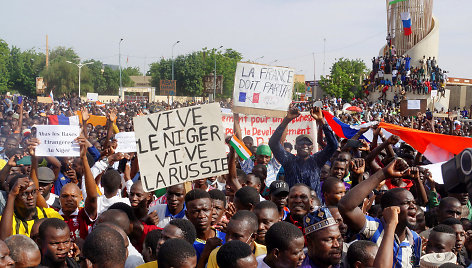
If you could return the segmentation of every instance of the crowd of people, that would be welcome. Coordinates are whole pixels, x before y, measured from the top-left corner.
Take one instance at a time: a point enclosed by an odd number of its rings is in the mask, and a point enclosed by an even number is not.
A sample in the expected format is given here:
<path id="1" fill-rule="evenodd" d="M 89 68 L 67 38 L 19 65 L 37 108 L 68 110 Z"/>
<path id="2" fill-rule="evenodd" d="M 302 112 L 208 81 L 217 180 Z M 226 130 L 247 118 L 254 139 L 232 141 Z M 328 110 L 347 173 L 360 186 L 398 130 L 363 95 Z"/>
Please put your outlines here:
<path id="1" fill-rule="evenodd" d="M 134 153 L 117 153 L 114 135 L 119 132 L 134 130 L 132 117 L 201 103 L 196 102 L 176 103 L 112 103 L 104 105 L 81 101 L 75 96 L 63 96 L 51 104 L 38 103 L 33 99 L 4 95 L 2 102 L 0 141 L 0 267 L 220 267 L 224 268 L 275 267 L 468 267 L 472 257 L 472 206 L 467 193 L 447 192 L 444 186 L 435 182 L 430 171 L 420 166 L 430 162 L 412 147 L 393 135 L 386 138 L 380 127 L 373 126 L 374 138 L 371 144 L 361 140 L 360 147 L 336 136 L 324 118 L 322 110 L 327 110 L 348 124 L 376 121 L 384 121 L 413 128 L 453 135 L 471 136 L 472 125 L 456 121 L 454 116 L 436 119 L 420 114 L 416 117 L 402 117 L 391 102 L 372 103 L 362 100 L 354 100 L 349 103 L 363 108 L 363 112 L 354 114 L 343 111 L 343 102 L 326 98 L 317 106 L 303 105 L 303 109 L 309 112 L 320 130 L 316 139 L 308 135 L 299 135 L 293 145 L 285 140 L 289 123 L 300 115 L 301 105 L 292 105 L 267 144 L 255 144 L 252 136 L 242 136 L 238 114 L 234 114 L 234 133 L 253 153 L 252 157 L 243 160 L 228 144 L 228 175 L 204 178 L 151 192 L 145 192 L 139 173 L 138 155 Z M 76 140 L 80 147 L 80 157 L 44 157 L 35 155 L 39 140 L 35 138 L 35 125 L 47 124 L 51 115 L 71 116 L 80 111 L 81 134 Z M 105 116 L 106 122 L 103 126 L 89 123 L 92 116 Z M 350 140 L 358 140 L 367 129 L 362 129 Z M 221 103 L 221 107 L 230 107 L 230 103 Z M 315 143 L 320 148 L 314 152 Z"/>
<path id="2" fill-rule="evenodd" d="M 432 90 L 438 90 L 439 95 L 444 96 L 445 92 L 445 88 L 447 81 L 447 71 L 443 70 L 438 66 L 436 58 L 423 56 L 423 58 L 417 62 L 412 62 L 410 55 L 397 55 L 395 47 L 387 37 L 387 44 L 386 48 L 388 48 L 383 55 L 372 58 L 372 70 L 368 78 L 364 80 L 363 86 L 365 95 L 369 95 L 373 91 L 377 91 L 382 92 L 380 99 L 386 99 L 386 94 L 389 90 L 400 98 L 409 92 L 420 95 L 430 94 Z"/>

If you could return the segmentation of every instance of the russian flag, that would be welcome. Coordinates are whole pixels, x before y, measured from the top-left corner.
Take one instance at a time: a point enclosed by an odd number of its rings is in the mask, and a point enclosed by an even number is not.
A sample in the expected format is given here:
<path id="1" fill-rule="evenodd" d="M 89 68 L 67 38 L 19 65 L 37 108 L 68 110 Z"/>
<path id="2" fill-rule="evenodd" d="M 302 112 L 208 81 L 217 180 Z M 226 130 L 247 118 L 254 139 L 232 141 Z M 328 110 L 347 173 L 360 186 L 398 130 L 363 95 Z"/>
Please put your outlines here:
<path id="1" fill-rule="evenodd" d="M 337 118 L 333 116 L 330 112 L 323 110 L 323 115 L 328 124 L 336 134 L 340 137 L 345 139 L 349 139 L 353 137 L 361 128 L 366 128 L 378 124 L 378 122 L 374 121 L 366 123 L 359 125 L 350 125 L 342 122 Z M 370 129 L 360 137 L 370 142 L 371 142 L 373 137 L 373 133 Z"/>
<path id="2" fill-rule="evenodd" d="M 53 103 L 54 103 L 54 99 L 52 89 L 50 92 L 50 95 L 49 95 Z"/>
<path id="3" fill-rule="evenodd" d="M 411 23 L 411 17 L 409 12 L 402 12 L 401 15 L 401 17 L 403 25 L 404 31 L 404 35 L 406 35 L 407 36 L 412 34 Z"/>
<path id="4" fill-rule="evenodd" d="M 48 124 L 51 125 L 79 125 L 79 119 L 77 115 L 75 116 L 68 117 L 63 115 L 48 115 Z"/>

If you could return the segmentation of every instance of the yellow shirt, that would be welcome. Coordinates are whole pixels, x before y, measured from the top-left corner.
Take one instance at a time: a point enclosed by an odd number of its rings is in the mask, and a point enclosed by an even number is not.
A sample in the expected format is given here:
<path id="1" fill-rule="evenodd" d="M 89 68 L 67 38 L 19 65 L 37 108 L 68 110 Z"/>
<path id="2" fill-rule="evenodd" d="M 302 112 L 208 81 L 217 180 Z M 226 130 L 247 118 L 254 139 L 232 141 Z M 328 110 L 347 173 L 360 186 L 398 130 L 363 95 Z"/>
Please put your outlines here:
<path id="1" fill-rule="evenodd" d="M 136 267 L 137 268 L 158 268 L 158 264 L 157 260 L 155 261 L 153 261 L 142 264 Z"/>
<path id="2" fill-rule="evenodd" d="M 29 237 L 33 225 L 34 225 L 35 221 L 34 219 L 29 221 L 24 222 L 22 221 L 14 214 L 13 218 L 12 227 L 12 235 L 20 234 L 25 235 Z M 63 220 L 63 218 L 58 212 L 51 208 L 44 208 L 36 207 L 37 211 L 37 218 L 35 219 L 50 218 L 58 218 L 62 220 Z M 0 218 L 1 220 L 1 215 Z"/>
<path id="3" fill-rule="evenodd" d="M 216 256 L 218 251 L 221 248 L 219 247 L 215 249 L 210 253 L 210 254 L 207 265 L 207 268 L 215 268 L 219 267 L 217 264 Z M 259 243 L 254 242 L 255 246 L 255 249 L 254 254 L 256 258 L 261 255 L 266 254 L 267 254 L 267 250 L 265 245 L 257 244 Z"/>

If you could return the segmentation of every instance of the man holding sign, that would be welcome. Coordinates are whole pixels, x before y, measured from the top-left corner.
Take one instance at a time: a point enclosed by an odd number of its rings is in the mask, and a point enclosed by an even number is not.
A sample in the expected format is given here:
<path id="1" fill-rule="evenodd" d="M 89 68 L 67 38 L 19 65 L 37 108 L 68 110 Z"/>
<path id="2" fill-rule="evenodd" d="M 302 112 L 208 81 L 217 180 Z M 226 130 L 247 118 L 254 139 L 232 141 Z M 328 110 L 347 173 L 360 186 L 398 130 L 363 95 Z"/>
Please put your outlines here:
<path id="1" fill-rule="evenodd" d="M 321 169 L 338 147 L 338 143 L 334 134 L 330 127 L 323 118 L 322 110 L 318 107 L 314 107 L 310 112 L 311 116 L 316 120 L 317 125 L 321 125 L 327 140 L 327 146 L 321 151 L 311 155 L 313 148 L 313 139 L 308 135 L 301 135 L 296 138 L 295 148 L 297 152 L 296 156 L 286 151 L 280 143 L 280 140 L 284 131 L 289 123 L 300 115 L 299 111 L 295 106 L 289 109 L 287 114 L 280 125 L 275 131 L 269 141 L 269 145 L 275 157 L 283 166 L 285 173 L 285 179 L 290 187 L 298 183 L 303 183 L 309 186 L 316 191 L 318 197 L 321 197 L 320 177 Z"/>

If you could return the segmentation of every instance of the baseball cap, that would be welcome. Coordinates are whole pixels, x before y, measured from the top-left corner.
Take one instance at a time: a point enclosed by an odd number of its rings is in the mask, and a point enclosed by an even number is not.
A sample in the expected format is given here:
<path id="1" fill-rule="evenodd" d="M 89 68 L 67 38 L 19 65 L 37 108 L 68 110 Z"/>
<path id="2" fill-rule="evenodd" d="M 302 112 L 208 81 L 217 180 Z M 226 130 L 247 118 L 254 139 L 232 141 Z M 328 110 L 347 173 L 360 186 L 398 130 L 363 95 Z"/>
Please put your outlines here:
<path id="1" fill-rule="evenodd" d="M 313 143 L 313 139 L 310 135 L 304 134 L 297 136 L 296 141 L 294 142 L 298 143 L 304 139 L 308 139 L 311 143 Z"/>
<path id="2" fill-rule="evenodd" d="M 270 194 L 272 194 L 276 195 L 283 192 L 289 193 L 289 186 L 285 181 L 279 180 L 275 180 L 277 181 L 273 181 L 270 185 Z"/>
<path id="3" fill-rule="evenodd" d="M 39 167 L 38 170 L 38 175 L 37 173 L 38 181 L 41 183 L 47 183 L 45 184 L 52 183 L 55 179 L 55 175 L 53 171 L 50 168 L 46 167 Z"/>

